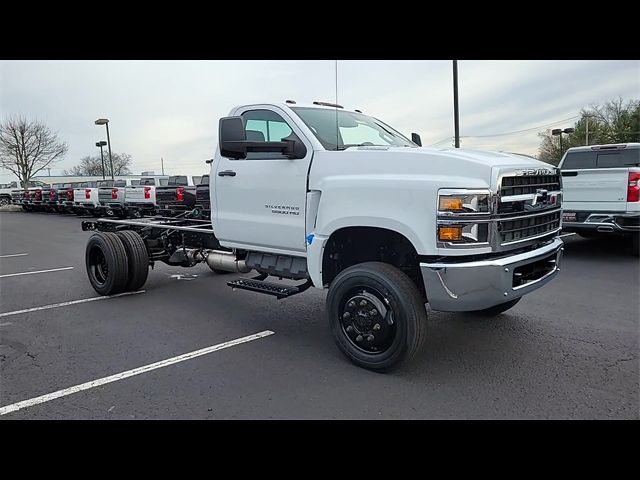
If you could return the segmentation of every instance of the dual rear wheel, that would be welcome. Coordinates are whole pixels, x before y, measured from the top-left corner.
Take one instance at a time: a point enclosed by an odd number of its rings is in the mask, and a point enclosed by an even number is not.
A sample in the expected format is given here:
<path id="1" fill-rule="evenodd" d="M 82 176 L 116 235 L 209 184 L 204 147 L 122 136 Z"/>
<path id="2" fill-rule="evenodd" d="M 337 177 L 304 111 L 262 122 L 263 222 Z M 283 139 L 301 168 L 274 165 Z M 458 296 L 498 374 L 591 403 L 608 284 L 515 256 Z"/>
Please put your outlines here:
<path id="1" fill-rule="evenodd" d="M 89 240 L 86 249 L 86 268 L 90 282 L 95 290 L 102 295 L 112 295 L 128 291 L 135 291 L 141 288 L 147 280 L 149 263 L 149 258 L 144 241 L 140 235 L 133 231 L 123 231 L 115 233 L 107 232 L 95 233 Z"/>

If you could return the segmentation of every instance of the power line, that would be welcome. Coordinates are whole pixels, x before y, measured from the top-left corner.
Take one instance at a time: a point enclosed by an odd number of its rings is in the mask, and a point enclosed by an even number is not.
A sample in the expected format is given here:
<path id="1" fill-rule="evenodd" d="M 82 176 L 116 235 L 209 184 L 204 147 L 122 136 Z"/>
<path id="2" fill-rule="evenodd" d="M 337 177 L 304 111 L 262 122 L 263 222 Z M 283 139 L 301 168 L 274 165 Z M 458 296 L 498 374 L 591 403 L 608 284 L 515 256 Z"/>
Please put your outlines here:
<path id="1" fill-rule="evenodd" d="M 578 118 L 580 118 L 580 114 L 572 117 L 547 124 L 529 128 L 527 129 L 509 132 L 499 133 L 500 134 L 480 135 L 473 136 L 469 135 L 461 136 L 461 138 L 483 138 L 490 137 L 503 136 L 520 133 L 523 133 L 536 130 L 554 125 Z"/>
<path id="2" fill-rule="evenodd" d="M 428 147 L 437 145 L 441 143 L 443 143 L 452 139 L 451 135 L 437 142 L 427 145 Z"/>

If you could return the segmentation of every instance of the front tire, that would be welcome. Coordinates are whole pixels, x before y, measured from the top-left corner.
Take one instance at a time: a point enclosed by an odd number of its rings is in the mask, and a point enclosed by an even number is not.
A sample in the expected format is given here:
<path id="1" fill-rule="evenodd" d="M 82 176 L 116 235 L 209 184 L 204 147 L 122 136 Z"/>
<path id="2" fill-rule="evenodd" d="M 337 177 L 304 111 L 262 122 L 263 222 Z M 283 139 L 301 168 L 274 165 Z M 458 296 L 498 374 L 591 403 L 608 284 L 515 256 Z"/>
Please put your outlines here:
<path id="1" fill-rule="evenodd" d="M 128 279 L 128 258 L 124 245 L 120 239 L 115 233 L 107 232 L 101 232 L 91 236 L 87 244 L 85 257 L 87 273 L 94 290 L 101 295 L 112 295 L 120 293 L 124 291 L 127 285 Z"/>
<path id="2" fill-rule="evenodd" d="M 389 371 L 410 360 L 420 351 L 425 339 L 427 313 L 424 301 L 418 289 L 407 275 L 393 265 L 377 262 L 367 262 L 344 269 L 332 282 L 328 293 L 326 311 L 330 327 L 338 348 L 354 363 L 361 367 L 376 371 Z"/>

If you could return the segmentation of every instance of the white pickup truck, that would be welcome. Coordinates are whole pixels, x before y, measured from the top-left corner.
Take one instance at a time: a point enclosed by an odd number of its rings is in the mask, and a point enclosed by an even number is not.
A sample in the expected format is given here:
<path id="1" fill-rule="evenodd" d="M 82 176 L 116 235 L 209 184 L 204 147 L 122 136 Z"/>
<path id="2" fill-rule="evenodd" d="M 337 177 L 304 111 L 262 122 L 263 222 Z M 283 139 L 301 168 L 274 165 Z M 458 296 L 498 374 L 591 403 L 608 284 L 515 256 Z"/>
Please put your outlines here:
<path id="1" fill-rule="evenodd" d="M 481 312 L 483 316 L 496 315 L 514 306 L 521 298 L 548 283 L 559 273 L 563 242 L 558 236 L 561 228 L 561 179 L 559 170 L 532 159 L 508 154 L 456 149 L 421 148 L 418 135 L 409 139 L 377 118 L 322 102 L 302 106 L 291 102 L 237 106 L 219 124 L 218 147 L 211 163 L 210 186 L 211 220 L 146 218 L 134 220 L 101 219 L 82 222 L 83 230 L 100 231 L 90 237 L 86 250 L 87 275 L 94 289 L 103 296 L 143 287 L 151 264 L 157 261 L 188 267 L 204 262 L 215 272 L 259 273 L 255 277 L 231 279 L 227 284 L 233 288 L 286 298 L 312 287 L 327 290 L 326 317 L 338 347 L 354 364 L 377 371 L 390 370 L 418 353 L 426 334 L 427 302 L 433 310 Z M 267 277 L 288 280 L 266 282 Z"/>
<path id="2" fill-rule="evenodd" d="M 101 211 L 101 207 L 99 199 L 99 186 L 98 181 L 89 181 L 81 183 L 74 188 L 74 193 L 75 213 L 79 215 L 86 214 L 90 214 L 96 216 L 100 216 Z"/>
<path id="3" fill-rule="evenodd" d="M 634 254 L 639 255 L 640 247 L 638 241 L 640 230 L 640 143 L 628 143 L 626 144 L 596 145 L 572 148 L 568 149 L 559 165 L 562 173 L 564 198 L 563 209 L 563 230 L 576 233 L 587 238 L 604 235 L 619 234 L 627 236 L 631 241 Z"/>
<path id="4" fill-rule="evenodd" d="M 161 186 L 167 186 L 170 176 L 150 176 L 141 178 L 139 184 L 126 187 L 125 198 L 125 206 L 129 216 L 136 218 L 146 215 L 153 215 L 157 207 L 156 192 L 156 187 Z"/>

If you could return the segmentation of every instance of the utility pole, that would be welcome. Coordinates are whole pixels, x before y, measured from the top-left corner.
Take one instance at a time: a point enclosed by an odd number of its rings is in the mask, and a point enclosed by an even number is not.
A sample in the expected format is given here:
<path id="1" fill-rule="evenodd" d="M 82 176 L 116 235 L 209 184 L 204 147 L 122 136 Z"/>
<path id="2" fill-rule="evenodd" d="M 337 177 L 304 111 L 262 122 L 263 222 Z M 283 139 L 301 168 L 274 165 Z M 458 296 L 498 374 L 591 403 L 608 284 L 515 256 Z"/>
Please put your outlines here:
<path id="1" fill-rule="evenodd" d="M 161 156 L 161 164 L 162 174 L 164 177 L 164 166 L 163 159 Z"/>
<path id="2" fill-rule="evenodd" d="M 586 120 L 585 118 L 586 124 L 585 143 L 585 145 L 589 146 L 589 116 L 586 116 Z"/>
<path id="3" fill-rule="evenodd" d="M 453 60 L 453 83 L 454 105 L 454 119 L 455 141 L 455 148 L 460 148 L 459 127 L 459 120 L 458 97 L 458 75 L 457 60 Z"/>

